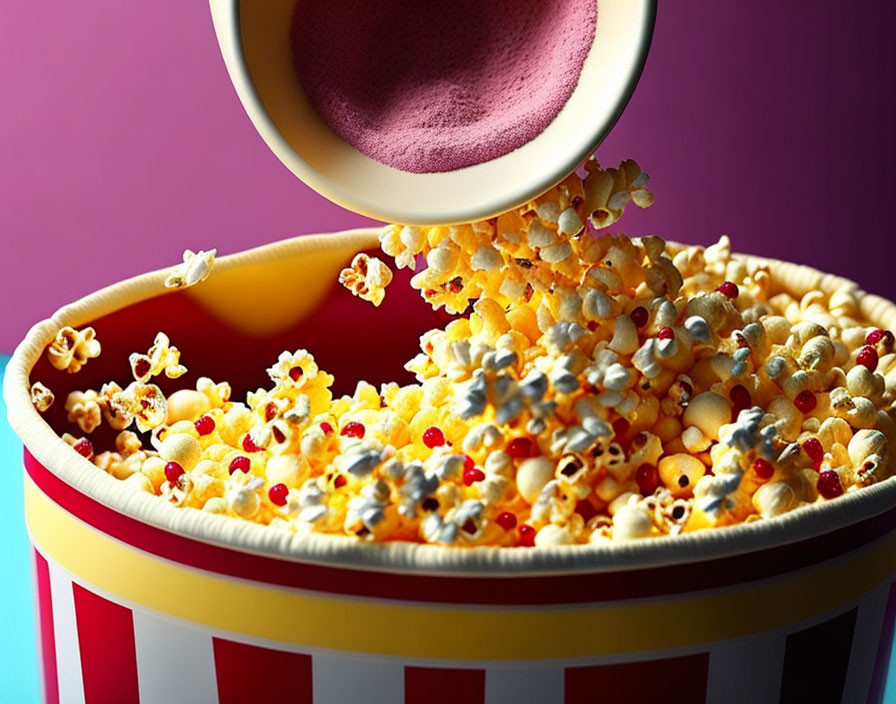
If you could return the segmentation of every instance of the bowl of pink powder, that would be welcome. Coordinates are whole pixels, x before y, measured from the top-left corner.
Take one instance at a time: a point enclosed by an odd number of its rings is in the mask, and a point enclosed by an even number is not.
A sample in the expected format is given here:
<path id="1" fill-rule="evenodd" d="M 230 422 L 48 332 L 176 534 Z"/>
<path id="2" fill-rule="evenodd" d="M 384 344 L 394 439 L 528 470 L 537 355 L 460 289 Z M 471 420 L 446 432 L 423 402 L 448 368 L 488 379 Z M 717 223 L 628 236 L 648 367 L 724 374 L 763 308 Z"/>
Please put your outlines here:
<path id="1" fill-rule="evenodd" d="M 420 3 L 413 0 L 272 0 L 262 3 L 245 0 L 210 0 L 216 33 L 229 74 L 247 113 L 271 150 L 298 177 L 326 197 L 350 209 L 378 219 L 411 224 L 447 224 L 479 220 L 521 205 L 562 180 L 592 152 L 620 116 L 640 75 L 652 35 L 656 0 L 458 0 L 448 3 Z"/>

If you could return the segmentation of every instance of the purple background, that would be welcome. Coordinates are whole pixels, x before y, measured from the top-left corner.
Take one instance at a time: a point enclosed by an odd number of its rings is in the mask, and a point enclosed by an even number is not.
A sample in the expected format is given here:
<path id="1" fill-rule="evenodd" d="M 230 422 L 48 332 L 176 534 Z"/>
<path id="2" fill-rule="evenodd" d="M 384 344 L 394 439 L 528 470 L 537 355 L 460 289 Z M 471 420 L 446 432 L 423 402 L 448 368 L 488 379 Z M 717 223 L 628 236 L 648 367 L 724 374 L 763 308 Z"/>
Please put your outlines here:
<path id="1" fill-rule="evenodd" d="M 64 303 L 123 277 L 176 262 L 184 248 L 217 247 L 223 254 L 291 235 L 363 225 L 365 220 L 328 202 L 295 179 L 263 145 L 238 102 L 220 58 L 206 3 L 202 0 L 141 2 L 114 0 L 0 0 L 0 238 L 1 353 L 10 351 L 31 324 Z M 894 297 L 893 262 L 894 127 L 896 43 L 892 41 L 896 4 L 889 0 L 842 1 L 663 2 L 645 74 L 626 112 L 597 155 L 608 164 L 632 156 L 652 175 L 658 203 L 649 211 L 630 214 L 622 221 L 629 234 L 653 233 L 690 242 L 709 243 L 722 233 L 731 234 L 736 249 L 804 261 L 857 279 L 869 290 Z"/>

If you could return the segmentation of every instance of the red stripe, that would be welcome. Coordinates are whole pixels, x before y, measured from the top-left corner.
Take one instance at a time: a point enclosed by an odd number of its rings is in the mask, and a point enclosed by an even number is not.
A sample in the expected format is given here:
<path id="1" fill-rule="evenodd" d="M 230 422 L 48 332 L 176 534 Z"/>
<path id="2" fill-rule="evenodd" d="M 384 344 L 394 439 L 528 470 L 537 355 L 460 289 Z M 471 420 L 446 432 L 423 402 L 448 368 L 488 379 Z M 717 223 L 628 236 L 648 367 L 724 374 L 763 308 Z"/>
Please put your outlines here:
<path id="1" fill-rule="evenodd" d="M 43 682 L 44 700 L 45 704 L 59 704 L 59 697 L 58 678 L 56 656 L 54 623 L 48 563 L 41 554 L 34 550 L 34 555 L 36 575 L 36 590 L 38 614 L 39 638 L 39 644 Z"/>
<path id="2" fill-rule="evenodd" d="M 270 557 L 203 542 L 157 528 L 107 507 L 68 485 L 34 459 L 26 449 L 25 464 L 28 474 L 50 499 L 91 526 L 138 549 L 192 567 L 254 581 L 338 594 L 441 603 L 517 605 L 590 603 L 678 594 L 747 583 L 811 566 L 843 555 L 891 532 L 896 526 L 896 509 L 821 536 L 765 550 L 686 564 L 612 572 L 598 572 L 548 576 L 464 577 L 391 573 L 326 566 Z"/>
<path id="3" fill-rule="evenodd" d="M 460 669 L 413 667 L 404 667 L 404 704 L 484 704 L 485 692 L 485 671 L 478 669 Z"/>
<path id="4" fill-rule="evenodd" d="M 255 702 L 287 702 L 291 704 L 313 704 L 311 656 L 250 645 L 213 637 L 214 656 L 219 704 L 247 704 Z"/>
<path id="5" fill-rule="evenodd" d="M 139 702 L 136 655 L 132 611 L 112 602 L 74 583 L 73 590 L 83 684 L 86 704 L 120 704 L 124 702 Z"/>
<path id="6" fill-rule="evenodd" d="M 597 702 L 624 702 L 628 704 L 643 704 L 655 702 L 666 704 L 692 704 L 705 701 L 709 658 L 708 652 L 688 656 L 621 664 L 566 668 L 564 675 L 565 704 L 593 704 Z"/>

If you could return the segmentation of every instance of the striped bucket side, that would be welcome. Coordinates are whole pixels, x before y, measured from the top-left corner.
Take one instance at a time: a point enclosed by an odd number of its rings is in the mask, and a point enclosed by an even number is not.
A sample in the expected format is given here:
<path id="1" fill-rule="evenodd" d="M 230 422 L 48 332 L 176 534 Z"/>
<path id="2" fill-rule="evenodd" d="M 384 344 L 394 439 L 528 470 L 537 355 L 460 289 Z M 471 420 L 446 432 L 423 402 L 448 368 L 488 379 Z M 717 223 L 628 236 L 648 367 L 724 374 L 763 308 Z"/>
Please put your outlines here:
<path id="1" fill-rule="evenodd" d="M 896 607 L 896 585 L 882 584 L 845 608 L 807 623 L 746 638 L 675 650 L 608 657 L 563 660 L 470 662 L 458 660 L 400 658 L 291 646 L 204 627 L 119 600 L 85 583 L 34 549 L 45 703 L 71 704 L 217 702 L 224 704 L 281 700 L 302 704 L 338 704 L 359 699 L 369 704 L 507 704 L 533 700 L 545 704 L 582 704 L 593 702 L 597 691 L 605 701 L 648 702 L 653 701 L 728 704 L 803 700 L 857 702 L 881 700 L 872 683 L 873 666 L 881 654 L 888 660 Z"/>

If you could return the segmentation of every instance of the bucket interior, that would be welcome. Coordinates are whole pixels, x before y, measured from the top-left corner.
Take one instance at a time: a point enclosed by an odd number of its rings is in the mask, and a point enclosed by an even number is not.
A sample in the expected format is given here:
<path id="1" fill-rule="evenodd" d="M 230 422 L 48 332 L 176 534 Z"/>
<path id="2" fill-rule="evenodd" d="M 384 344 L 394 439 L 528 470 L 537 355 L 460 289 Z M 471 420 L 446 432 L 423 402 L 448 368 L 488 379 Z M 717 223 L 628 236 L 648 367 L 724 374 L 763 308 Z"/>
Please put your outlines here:
<path id="1" fill-rule="evenodd" d="M 161 375 L 152 379 L 167 395 L 180 388 L 193 388 L 201 375 L 231 383 L 234 401 L 244 400 L 247 391 L 272 385 L 266 371 L 284 350 L 308 349 L 322 369 L 334 375 L 333 395 L 351 394 L 360 379 L 376 385 L 392 381 L 404 384 L 415 381 L 403 365 L 419 351 L 419 337 L 424 331 L 444 324 L 450 316 L 433 310 L 409 284 L 410 272 L 397 272 L 379 309 L 352 294 L 337 282 L 338 271 L 350 261 L 352 252 L 342 252 L 325 262 L 317 251 L 303 256 L 313 266 L 314 284 L 301 275 L 292 277 L 287 262 L 278 262 L 281 266 L 265 266 L 264 277 L 253 276 L 253 270 L 265 264 L 256 262 L 242 263 L 223 272 L 224 282 L 214 281 L 215 275 L 195 288 L 171 293 L 161 289 L 159 295 L 82 323 L 93 327 L 102 346 L 101 356 L 91 360 L 75 375 L 54 369 L 43 354 L 32 369 L 31 382 L 40 381 L 53 390 L 57 400 L 43 416 L 56 433 L 82 434 L 76 424 L 66 421 L 65 398 L 73 390 L 99 389 L 105 382 L 114 381 L 124 387 L 133 380 L 128 360 L 130 353 L 146 353 L 158 331 L 164 332 L 181 352 L 181 361 L 189 371 L 175 381 Z M 99 448 L 112 447 L 115 431 L 102 423 L 90 437 Z M 202 291 L 207 284 L 215 289 Z"/>

